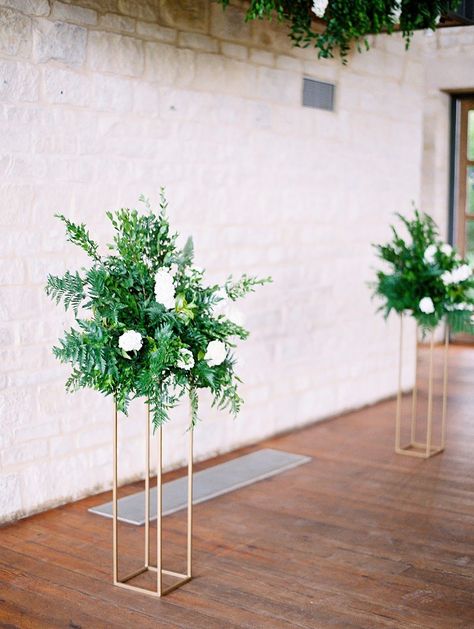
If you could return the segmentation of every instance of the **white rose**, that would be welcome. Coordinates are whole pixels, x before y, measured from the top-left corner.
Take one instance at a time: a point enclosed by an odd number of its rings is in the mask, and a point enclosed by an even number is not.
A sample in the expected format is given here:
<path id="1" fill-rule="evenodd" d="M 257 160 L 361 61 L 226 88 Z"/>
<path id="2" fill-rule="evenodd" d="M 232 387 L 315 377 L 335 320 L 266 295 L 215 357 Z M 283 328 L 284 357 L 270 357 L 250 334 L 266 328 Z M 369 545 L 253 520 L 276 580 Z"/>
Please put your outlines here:
<path id="1" fill-rule="evenodd" d="M 314 0 L 313 3 L 312 10 L 315 15 L 320 18 L 322 18 L 323 17 L 325 12 L 328 5 L 329 0 Z"/>
<path id="2" fill-rule="evenodd" d="M 156 301 L 164 306 L 168 310 L 175 308 L 175 291 L 173 283 L 173 276 L 169 270 L 162 268 L 155 273 L 155 285 L 154 289 Z"/>
<path id="3" fill-rule="evenodd" d="M 429 264 L 433 264 L 435 260 L 435 256 L 437 252 L 437 246 L 434 244 L 430 244 L 426 249 L 424 253 L 424 260 Z"/>
<path id="4" fill-rule="evenodd" d="M 143 343 L 142 339 L 142 335 L 138 332 L 131 330 L 125 332 L 119 337 L 118 344 L 121 349 L 127 352 L 130 351 L 139 351 L 141 348 Z"/>
<path id="5" fill-rule="evenodd" d="M 446 271 L 441 275 L 441 279 L 445 285 L 449 285 L 453 283 L 455 281 L 451 272 L 450 271 Z"/>
<path id="6" fill-rule="evenodd" d="M 472 273 L 472 270 L 469 264 L 464 264 L 454 270 L 453 273 L 456 282 L 462 282 L 470 278 Z"/>
<path id="7" fill-rule="evenodd" d="M 209 343 L 204 358 L 211 367 L 219 365 L 225 360 L 227 353 L 226 347 L 223 342 L 218 340 L 214 340 Z"/>
<path id="8" fill-rule="evenodd" d="M 450 256 L 453 250 L 451 246 L 447 243 L 446 243 L 441 246 L 441 250 L 444 255 L 449 256 Z"/>
<path id="9" fill-rule="evenodd" d="M 421 299 L 419 303 L 419 307 L 420 311 L 426 314 L 432 314 L 435 310 L 433 302 L 431 298 L 429 297 L 425 297 Z"/>
<path id="10" fill-rule="evenodd" d="M 459 303 L 454 305 L 454 309 L 456 310 L 467 311 L 472 311 L 474 310 L 474 306 L 473 304 L 463 303 Z"/>
<path id="11" fill-rule="evenodd" d="M 189 349 L 185 348 L 181 348 L 179 351 L 179 357 L 177 363 L 178 368 L 186 370 L 190 370 L 195 364 L 194 358 L 192 353 Z"/>

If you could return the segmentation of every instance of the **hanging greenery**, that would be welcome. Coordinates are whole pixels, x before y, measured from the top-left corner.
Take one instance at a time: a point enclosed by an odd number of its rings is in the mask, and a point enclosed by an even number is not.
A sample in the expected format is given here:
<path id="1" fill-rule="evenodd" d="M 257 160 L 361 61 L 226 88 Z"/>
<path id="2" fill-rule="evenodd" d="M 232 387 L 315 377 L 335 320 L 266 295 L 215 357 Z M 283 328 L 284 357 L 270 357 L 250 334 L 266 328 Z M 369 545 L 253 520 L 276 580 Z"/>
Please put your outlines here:
<path id="1" fill-rule="evenodd" d="M 459 0 L 252 0 L 246 14 L 246 21 L 258 19 L 276 19 L 289 25 L 289 35 L 295 46 L 304 48 L 314 44 L 320 58 L 332 58 L 337 49 L 344 64 L 346 63 L 351 44 L 353 41 L 358 50 L 369 49 L 368 35 L 385 32 L 392 33 L 397 26 L 402 32 L 408 49 L 414 31 L 420 29 L 430 29 L 435 30 L 441 16 L 457 8 L 461 4 Z M 324 26 L 322 32 L 315 21 L 315 17 L 324 20 Z M 230 0 L 217 0 L 225 7 L 229 4 Z"/>
<path id="2" fill-rule="evenodd" d="M 106 213 L 115 231 L 113 244 L 109 245 L 110 255 L 99 255 L 98 246 L 91 238 L 85 226 L 73 223 L 62 215 L 57 217 L 65 223 L 67 239 L 84 250 L 91 259 L 91 267 L 74 273 L 66 272 L 62 277 L 48 276 L 46 293 L 57 302 L 62 301 L 66 309 L 71 307 L 75 315 L 75 326 L 66 332 L 53 351 L 59 361 L 72 365 L 72 372 L 66 384 L 70 392 L 85 386 L 115 397 L 119 410 L 126 413 L 129 401 L 135 397 L 143 397 L 149 402 L 155 427 L 168 419 L 170 409 L 177 405 L 186 392 L 190 396 L 193 426 L 197 418 L 197 390 L 204 388 L 209 389 L 217 407 L 230 409 L 233 414 L 238 413 L 242 402 L 238 392 L 239 379 L 235 372 L 235 359 L 233 351 L 237 339 L 247 339 L 248 333 L 233 303 L 272 279 L 245 276 L 235 281 L 230 276 L 223 285 L 206 285 L 204 271 L 193 264 L 193 244 L 190 238 L 182 249 L 176 246 L 177 234 L 171 231 L 166 213 L 167 203 L 162 192 L 159 212 L 154 213 L 144 197 L 145 213 L 127 209 Z"/>
<path id="3" fill-rule="evenodd" d="M 401 236 L 396 229 L 392 227 L 393 241 L 382 245 L 375 245 L 378 257 L 385 263 L 386 269 L 377 272 L 377 281 L 372 285 L 374 296 L 382 298 L 383 302 L 380 308 L 387 317 L 392 310 L 398 313 L 410 314 L 424 330 L 434 329 L 445 317 L 454 332 L 462 332 L 474 333 L 474 280 L 473 271 L 467 260 L 461 258 L 450 245 L 440 240 L 438 230 L 431 217 L 416 211 L 413 220 L 398 215 L 408 233 L 407 239 Z"/>

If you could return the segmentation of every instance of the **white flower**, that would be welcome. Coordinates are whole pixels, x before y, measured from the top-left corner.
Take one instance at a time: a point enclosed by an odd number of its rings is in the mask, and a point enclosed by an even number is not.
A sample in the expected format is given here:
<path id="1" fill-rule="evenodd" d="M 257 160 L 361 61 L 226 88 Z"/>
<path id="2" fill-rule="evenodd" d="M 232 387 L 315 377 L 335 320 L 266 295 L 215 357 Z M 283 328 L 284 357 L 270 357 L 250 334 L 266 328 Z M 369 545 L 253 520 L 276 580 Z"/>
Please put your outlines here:
<path id="1" fill-rule="evenodd" d="M 190 370 L 194 367 L 195 361 L 192 353 L 189 349 L 185 348 L 181 348 L 179 351 L 179 357 L 177 363 L 178 368 L 186 370 Z"/>
<path id="2" fill-rule="evenodd" d="M 431 298 L 429 297 L 425 297 L 420 300 L 419 304 L 419 308 L 423 313 L 428 314 L 432 314 L 435 310 L 433 302 Z"/>
<path id="3" fill-rule="evenodd" d="M 142 339 L 142 335 L 138 332 L 131 330 L 125 332 L 119 337 L 118 344 L 121 349 L 127 352 L 130 351 L 139 351 L 141 348 L 143 343 Z"/>
<path id="4" fill-rule="evenodd" d="M 173 283 L 173 276 L 169 270 L 162 268 L 157 271 L 155 275 L 155 285 L 154 289 L 156 301 L 164 306 L 168 310 L 175 308 L 175 291 Z"/>
<path id="5" fill-rule="evenodd" d="M 456 268 L 451 271 L 447 271 L 442 274 L 441 277 L 442 280 L 445 285 L 456 284 L 460 283 L 470 278 L 472 273 L 472 270 L 469 264 L 464 264 Z"/>
<path id="6" fill-rule="evenodd" d="M 244 326 L 244 318 L 243 313 L 232 305 L 228 305 L 224 308 L 223 313 L 226 319 L 238 326 Z"/>
<path id="7" fill-rule="evenodd" d="M 435 256 L 437 251 L 437 246 L 434 244 L 430 244 L 426 249 L 424 253 L 424 258 L 425 262 L 429 264 L 433 264 L 435 260 Z"/>
<path id="8" fill-rule="evenodd" d="M 444 243 L 440 248 L 442 253 L 447 256 L 450 256 L 453 250 L 451 246 L 447 243 Z"/>
<path id="9" fill-rule="evenodd" d="M 472 273 L 472 270 L 469 264 L 463 264 L 452 271 L 453 278 L 455 283 L 459 283 L 464 281 L 470 278 Z"/>
<path id="10" fill-rule="evenodd" d="M 219 365 L 225 360 L 227 352 L 225 344 L 222 341 L 216 340 L 209 342 L 204 358 L 210 366 L 214 366 Z"/>
<path id="11" fill-rule="evenodd" d="M 456 310 L 467 311 L 474 311 L 474 305 L 472 304 L 465 303 L 463 302 L 464 303 L 459 303 L 454 305 L 454 309 Z"/>
<path id="12" fill-rule="evenodd" d="M 451 284 L 454 283 L 455 279 L 454 281 L 453 275 L 450 271 L 446 271 L 441 275 L 441 279 L 446 286 Z"/>
<path id="13" fill-rule="evenodd" d="M 327 7 L 329 0 L 314 0 L 313 3 L 312 10 L 315 15 L 320 18 L 322 18 L 323 17 Z"/>

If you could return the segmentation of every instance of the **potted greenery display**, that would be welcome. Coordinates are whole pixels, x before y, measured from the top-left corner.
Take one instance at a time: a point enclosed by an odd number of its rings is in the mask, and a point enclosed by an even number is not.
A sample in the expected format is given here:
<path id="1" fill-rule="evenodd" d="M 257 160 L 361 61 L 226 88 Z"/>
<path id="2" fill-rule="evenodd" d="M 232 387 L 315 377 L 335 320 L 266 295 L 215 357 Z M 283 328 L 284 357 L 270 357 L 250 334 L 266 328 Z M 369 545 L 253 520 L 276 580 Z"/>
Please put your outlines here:
<path id="1" fill-rule="evenodd" d="M 438 230 L 432 218 L 426 214 L 416 211 L 413 220 L 398 215 L 408 233 L 407 240 L 392 226 L 392 241 L 383 245 L 375 245 L 378 257 L 388 266 L 388 270 L 379 270 L 373 288 L 375 296 L 383 300 L 380 308 L 386 317 L 393 311 L 399 314 L 401 323 L 399 385 L 397 411 L 396 452 L 427 457 L 444 449 L 447 384 L 447 351 L 449 339 L 449 330 L 474 334 L 474 278 L 470 265 L 456 253 L 452 246 L 441 241 Z M 405 316 L 413 317 L 423 336 L 431 333 L 428 392 L 427 439 L 421 443 L 417 440 L 416 411 L 416 397 L 417 381 L 413 392 L 410 443 L 403 448 L 400 443 L 401 397 L 401 377 L 403 320 Z M 437 447 L 432 446 L 433 384 L 433 351 L 435 338 L 434 331 L 441 324 L 445 324 L 445 363 L 441 445 Z"/>
<path id="2" fill-rule="evenodd" d="M 198 390 L 209 389 L 216 406 L 238 414 L 242 401 L 238 391 L 239 379 L 235 372 L 234 348 L 236 339 L 246 339 L 249 333 L 243 326 L 233 303 L 269 280 L 244 275 L 235 281 L 230 276 L 223 285 L 206 284 L 204 271 L 193 264 L 193 244 L 190 238 L 182 248 L 177 247 L 177 234 L 171 231 L 166 212 L 167 204 L 162 191 L 159 213 L 154 213 L 146 199 L 140 198 L 145 205 L 145 212 L 126 209 L 107 214 L 115 231 L 109 254 L 102 255 L 83 224 L 75 224 L 63 216 L 58 217 L 65 223 L 68 240 L 82 248 L 91 260 L 90 268 L 65 273 L 62 277 L 48 276 L 46 291 L 56 302 L 63 301 L 65 308 L 72 308 L 76 325 L 66 332 L 53 351 L 58 360 L 73 367 L 66 386 L 70 392 L 87 386 L 113 398 L 117 410 L 126 413 L 131 399 L 138 397 L 146 400 L 151 421 L 161 434 L 161 426 L 169 417 L 169 412 L 187 394 L 190 400 L 191 426 L 195 425 L 198 415 Z M 114 519 L 114 543 L 117 524 Z M 118 575 L 114 571 L 114 581 L 118 583 Z M 116 482 L 116 459 L 113 476 Z M 158 595 L 164 593 L 160 585 Z"/>

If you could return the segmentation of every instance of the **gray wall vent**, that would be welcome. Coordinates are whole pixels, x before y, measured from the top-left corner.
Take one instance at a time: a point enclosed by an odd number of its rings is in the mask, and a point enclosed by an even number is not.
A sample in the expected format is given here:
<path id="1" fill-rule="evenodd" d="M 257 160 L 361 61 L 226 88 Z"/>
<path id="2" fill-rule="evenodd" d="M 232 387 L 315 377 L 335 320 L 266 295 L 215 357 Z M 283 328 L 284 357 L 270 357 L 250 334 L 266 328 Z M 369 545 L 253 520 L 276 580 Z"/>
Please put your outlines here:
<path id="1" fill-rule="evenodd" d="M 335 86 L 332 84 L 307 78 L 303 78 L 303 106 L 306 107 L 316 108 L 330 111 L 334 111 L 334 98 Z"/>

